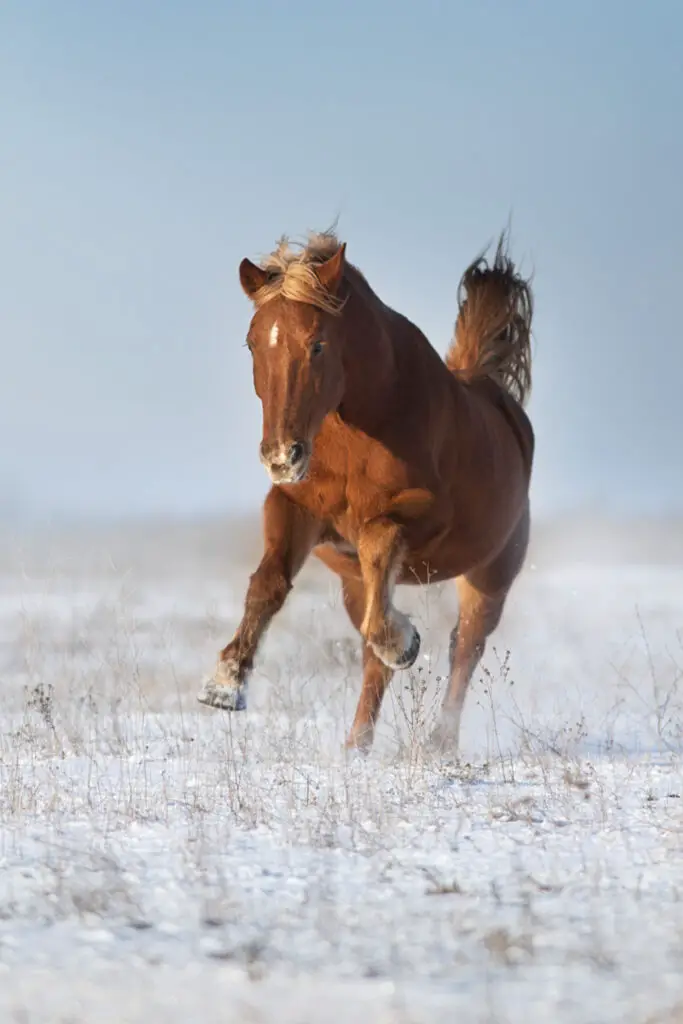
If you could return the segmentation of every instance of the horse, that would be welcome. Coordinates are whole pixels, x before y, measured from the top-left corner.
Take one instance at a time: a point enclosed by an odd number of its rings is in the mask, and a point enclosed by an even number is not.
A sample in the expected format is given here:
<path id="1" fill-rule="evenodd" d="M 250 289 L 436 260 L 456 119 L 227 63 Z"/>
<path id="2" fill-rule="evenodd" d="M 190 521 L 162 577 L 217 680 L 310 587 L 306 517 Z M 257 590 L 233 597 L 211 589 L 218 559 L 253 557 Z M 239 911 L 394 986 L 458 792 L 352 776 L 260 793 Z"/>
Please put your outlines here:
<path id="1" fill-rule="evenodd" d="M 196 697 L 203 705 L 235 712 L 246 709 L 248 681 L 266 628 L 284 603 L 302 566 L 312 553 L 340 577 L 344 607 L 362 639 L 363 683 L 346 747 L 367 753 L 372 744 L 383 698 L 394 672 L 412 667 L 420 650 L 420 636 L 412 621 L 393 604 L 396 584 L 423 585 L 454 579 L 459 599 L 459 618 L 450 635 L 450 670 L 439 718 L 431 738 L 441 751 L 458 752 L 461 717 L 468 686 L 525 560 L 530 530 L 529 495 L 535 436 L 524 407 L 531 388 L 531 334 L 533 306 L 531 283 L 515 270 L 504 231 L 490 260 L 485 249 L 462 274 L 457 291 L 458 312 L 452 342 L 443 360 L 418 327 L 379 298 L 332 231 L 293 246 L 285 237 L 258 265 L 245 257 L 238 268 L 241 287 L 254 307 L 246 341 L 253 360 L 253 385 L 262 405 L 263 423 L 260 457 L 272 483 L 263 505 L 264 554 L 248 585 L 241 623 Z"/>

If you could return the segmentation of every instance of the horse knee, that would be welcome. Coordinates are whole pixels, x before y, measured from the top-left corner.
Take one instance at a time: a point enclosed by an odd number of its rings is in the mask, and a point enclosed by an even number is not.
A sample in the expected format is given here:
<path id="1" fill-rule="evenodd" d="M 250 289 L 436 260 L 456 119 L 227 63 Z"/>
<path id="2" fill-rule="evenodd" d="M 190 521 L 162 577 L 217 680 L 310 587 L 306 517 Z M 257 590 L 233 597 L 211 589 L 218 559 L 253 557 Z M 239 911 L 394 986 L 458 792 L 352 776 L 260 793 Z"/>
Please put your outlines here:
<path id="1" fill-rule="evenodd" d="M 262 563 L 250 578 L 247 598 L 247 602 L 250 607 L 268 611 L 277 611 L 284 603 L 292 587 L 291 581 L 280 564 L 271 560 Z"/>

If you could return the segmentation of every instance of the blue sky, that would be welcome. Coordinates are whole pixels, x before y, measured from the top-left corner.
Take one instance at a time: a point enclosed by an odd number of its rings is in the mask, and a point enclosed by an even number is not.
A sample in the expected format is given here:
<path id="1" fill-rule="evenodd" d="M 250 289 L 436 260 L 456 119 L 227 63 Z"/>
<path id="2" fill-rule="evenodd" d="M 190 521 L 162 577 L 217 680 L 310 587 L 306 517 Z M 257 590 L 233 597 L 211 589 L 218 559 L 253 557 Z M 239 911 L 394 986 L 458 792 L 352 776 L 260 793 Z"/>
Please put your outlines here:
<path id="1" fill-rule="evenodd" d="M 607 504 L 618 510 L 669 509 L 683 506 L 683 344 L 679 306 L 683 283 L 683 10 L 676 2 L 443 2 L 252 3 L 6 0 L 0 7 L 0 296 L 0 496 L 21 497 L 38 513 L 186 513 L 256 507 L 268 484 L 257 457 L 261 418 L 243 340 L 251 311 L 236 280 L 239 260 L 270 249 L 278 235 L 327 226 L 336 217 L 351 260 L 359 265 L 383 299 L 413 318 L 443 353 L 452 331 L 458 278 L 467 261 L 512 218 L 513 251 L 534 275 L 537 308 L 535 386 L 531 407 L 538 443 L 533 504 L 544 514 L 579 505 Z"/>

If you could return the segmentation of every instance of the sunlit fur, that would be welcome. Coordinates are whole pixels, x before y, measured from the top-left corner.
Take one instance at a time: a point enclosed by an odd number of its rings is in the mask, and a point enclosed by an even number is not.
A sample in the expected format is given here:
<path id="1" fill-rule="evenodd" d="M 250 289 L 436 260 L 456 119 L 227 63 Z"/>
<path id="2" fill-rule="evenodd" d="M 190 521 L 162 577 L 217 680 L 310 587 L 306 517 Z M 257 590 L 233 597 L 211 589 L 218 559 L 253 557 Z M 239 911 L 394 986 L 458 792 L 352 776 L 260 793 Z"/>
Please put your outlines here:
<path id="1" fill-rule="evenodd" d="M 270 465 L 278 452 L 305 452 L 306 473 L 298 481 L 272 486 L 264 505 L 264 557 L 249 581 L 242 621 L 198 699 L 207 705 L 238 710 L 245 706 L 246 686 L 263 633 L 283 604 L 303 563 L 312 552 L 341 577 L 344 607 L 363 639 L 363 686 L 347 745 L 365 750 L 371 744 L 384 693 L 394 671 L 414 664 L 421 642 L 416 628 L 394 605 L 394 582 L 423 585 L 455 578 L 460 602 L 460 620 L 452 631 L 450 675 L 435 742 L 456 751 L 465 694 L 490 634 L 498 625 L 508 593 L 524 562 L 529 538 L 529 488 L 534 452 L 534 433 L 522 405 L 530 390 L 532 295 L 530 285 L 515 269 L 502 236 L 492 264 L 480 255 L 461 276 L 455 342 L 442 360 L 416 325 L 386 305 L 347 258 L 335 235 L 328 232 L 295 249 L 285 239 L 259 266 L 246 259 L 240 264 L 240 282 L 256 308 L 250 328 L 255 388 L 265 411 L 262 456 Z M 277 321 L 277 346 L 268 347 Z"/>
<path id="2" fill-rule="evenodd" d="M 459 310 L 453 343 L 446 357 L 446 364 L 464 381 L 487 375 L 497 381 L 521 403 L 525 404 L 531 389 L 531 325 L 533 313 L 533 299 L 529 283 L 517 275 L 506 248 L 506 239 L 504 234 L 499 241 L 492 266 L 482 254 L 465 270 L 459 286 Z"/>

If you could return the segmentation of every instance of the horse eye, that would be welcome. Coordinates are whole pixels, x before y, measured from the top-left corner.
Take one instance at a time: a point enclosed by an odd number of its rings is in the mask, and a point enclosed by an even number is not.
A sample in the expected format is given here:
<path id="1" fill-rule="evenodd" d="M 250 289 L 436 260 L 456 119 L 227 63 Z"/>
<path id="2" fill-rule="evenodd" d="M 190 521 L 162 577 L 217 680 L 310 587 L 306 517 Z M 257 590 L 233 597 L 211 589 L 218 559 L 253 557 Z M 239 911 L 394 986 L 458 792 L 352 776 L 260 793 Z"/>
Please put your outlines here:
<path id="1" fill-rule="evenodd" d="M 324 343 L 322 339 L 316 339 L 311 346 L 311 351 L 312 355 L 318 355 L 322 352 L 324 347 Z"/>

